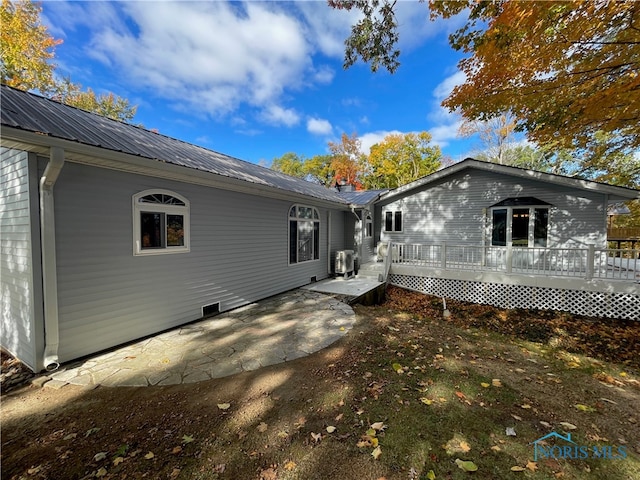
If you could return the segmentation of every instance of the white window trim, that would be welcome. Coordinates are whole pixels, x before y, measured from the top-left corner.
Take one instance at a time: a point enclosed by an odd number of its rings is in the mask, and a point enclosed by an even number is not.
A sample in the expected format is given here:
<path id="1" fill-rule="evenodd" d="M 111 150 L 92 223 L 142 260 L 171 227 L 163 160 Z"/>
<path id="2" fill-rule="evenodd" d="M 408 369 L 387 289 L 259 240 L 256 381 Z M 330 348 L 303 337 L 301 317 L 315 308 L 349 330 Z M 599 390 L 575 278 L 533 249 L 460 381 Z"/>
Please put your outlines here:
<path id="1" fill-rule="evenodd" d="M 290 224 L 292 220 L 299 221 L 309 221 L 318 224 L 318 250 L 320 250 L 320 235 L 321 219 L 318 209 L 309 205 L 299 204 L 294 204 L 289 207 L 287 215 L 287 257 L 289 266 L 304 264 L 307 264 L 311 262 L 320 262 L 320 251 L 318 251 L 318 258 L 313 258 L 301 261 L 297 260 L 298 252 L 296 250 L 296 262 L 291 262 L 290 251 L 291 226 Z M 296 207 L 296 214 L 297 212 L 297 207 L 310 208 L 312 209 L 312 218 L 294 217 L 290 216 L 291 209 Z M 312 257 L 315 257 L 315 249 L 312 253 Z M 313 241 L 312 249 L 315 244 Z"/>
<path id="2" fill-rule="evenodd" d="M 190 203 L 184 196 L 168 190 L 162 189 L 150 189 L 137 193 L 132 197 L 133 227 L 133 252 L 134 256 L 164 255 L 169 254 L 186 253 L 190 252 Z M 141 212 L 172 214 L 178 214 L 183 216 L 184 241 L 184 245 L 180 246 L 170 246 L 161 248 L 143 249 L 140 241 L 141 235 Z M 151 194 L 162 194 L 174 197 L 183 202 L 185 206 L 145 203 L 140 203 L 140 199 Z"/>
<path id="3" fill-rule="evenodd" d="M 388 233 L 403 233 L 404 229 L 405 219 L 404 213 L 402 209 L 389 209 L 382 212 L 382 222 L 383 232 Z M 392 213 L 392 230 L 386 230 L 386 213 Z M 401 230 L 395 230 L 396 216 L 397 212 L 401 213 Z"/>
<path id="4" fill-rule="evenodd" d="M 548 205 L 523 205 L 521 206 L 501 206 L 493 207 L 488 210 L 489 230 L 488 229 L 489 245 L 494 246 L 500 246 L 498 245 L 493 245 L 493 212 L 497 210 L 507 210 L 506 237 L 506 246 L 513 246 L 512 239 L 512 232 L 513 210 L 516 209 L 529 209 L 528 239 L 528 244 L 526 248 L 538 247 L 535 244 L 534 232 L 535 224 L 535 209 L 544 209 L 548 210 L 547 223 L 547 239 L 546 237 L 547 249 L 549 244 L 549 237 L 551 225 L 551 218 L 552 206 Z"/>
<path id="5" fill-rule="evenodd" d="M 365 238 L 369 238 L 373 237 L 373 221 L 371 213 L 367 211 L 364 217 L 365 217 L 364 226 L 364 234 Z"/>

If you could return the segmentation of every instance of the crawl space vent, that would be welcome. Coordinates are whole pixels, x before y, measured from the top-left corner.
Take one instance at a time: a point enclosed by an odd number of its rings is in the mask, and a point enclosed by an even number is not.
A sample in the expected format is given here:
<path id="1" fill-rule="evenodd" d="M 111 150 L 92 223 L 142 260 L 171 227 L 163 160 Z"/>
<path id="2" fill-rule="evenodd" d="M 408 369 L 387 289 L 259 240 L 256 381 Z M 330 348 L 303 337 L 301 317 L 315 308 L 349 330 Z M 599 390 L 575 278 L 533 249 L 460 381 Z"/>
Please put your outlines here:
<path id="1" fill-rule="evenodd" d="M 202 317 L 205 318 L 213 316 L 219 313 L 220 311 L 220 304 L 219 302 L 211 304 L 202 307 Z"/>

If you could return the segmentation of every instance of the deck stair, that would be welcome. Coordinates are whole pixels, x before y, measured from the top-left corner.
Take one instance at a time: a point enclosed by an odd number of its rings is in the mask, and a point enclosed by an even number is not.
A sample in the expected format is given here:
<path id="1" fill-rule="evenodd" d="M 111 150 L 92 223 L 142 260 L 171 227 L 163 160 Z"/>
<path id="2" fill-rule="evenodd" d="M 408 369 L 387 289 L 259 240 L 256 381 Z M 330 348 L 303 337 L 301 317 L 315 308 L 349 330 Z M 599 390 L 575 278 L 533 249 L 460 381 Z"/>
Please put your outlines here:
<path id="1" fill-rule="evenodd" d="M 358 271 L 357 278 L 370 278 L 375 280 L 381 282 L 383 281 L 384 273 L 384 264 L 381 262 L 369 262 L 361 265 Z"/>

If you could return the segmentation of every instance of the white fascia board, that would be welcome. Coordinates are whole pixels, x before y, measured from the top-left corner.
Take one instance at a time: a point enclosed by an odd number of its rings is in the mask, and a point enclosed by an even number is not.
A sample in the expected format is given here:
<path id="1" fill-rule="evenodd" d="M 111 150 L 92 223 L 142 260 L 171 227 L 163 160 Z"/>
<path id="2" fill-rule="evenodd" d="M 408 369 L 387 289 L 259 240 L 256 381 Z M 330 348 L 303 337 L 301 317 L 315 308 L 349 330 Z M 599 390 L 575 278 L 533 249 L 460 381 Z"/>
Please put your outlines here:
<path id="1" fill-rule="evenodd" d="M 421 188 L 467 168 L 495 172 L 514 177 L 524 178 L 579 189 L 608 194 L 611 201 L 623 201 L 635 199 L 640 199 L 640 191 L 629 188 L 616 186 L 580 179 L 568 177 L 503 165 L 479 161 L 471 159 L 467 159 L 422 178 L 381 195 L 380 201 L 387 201 L 414 189 Z"/>
<path id="2" fill-rule="evenodd" d="M 49 154 L 50 147 L 62 147 L 65 151 L 65 159 L 71 162 L 160 178 L 243 193 L 258 196 L 294 202 L 313 203 L 314 205 L 348 211 L 350 204 L 334 202 L 313 196 L 249 182 L 205 171 L 194 169 L 157 160 L 110 150 L 44 135 L 3 126 L 1 143 L 3 147 L 12 148 L 34 152 L 45 156 Z"/>

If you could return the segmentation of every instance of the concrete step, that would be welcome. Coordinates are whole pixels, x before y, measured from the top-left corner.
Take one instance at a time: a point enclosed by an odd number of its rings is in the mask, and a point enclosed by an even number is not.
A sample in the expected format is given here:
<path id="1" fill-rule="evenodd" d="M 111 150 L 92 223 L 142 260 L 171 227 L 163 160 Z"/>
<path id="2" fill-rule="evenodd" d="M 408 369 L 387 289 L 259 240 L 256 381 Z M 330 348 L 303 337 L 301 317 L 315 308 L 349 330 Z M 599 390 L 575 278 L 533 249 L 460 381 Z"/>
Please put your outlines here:
<path id="1" fill-rule="evenodd" d="M 384 273 L 384 267 L 382 263 L 368 263 L 360 266 L 358 273 L 358 277 L 363 278 L 370 278 L 379 280 Z"/>

